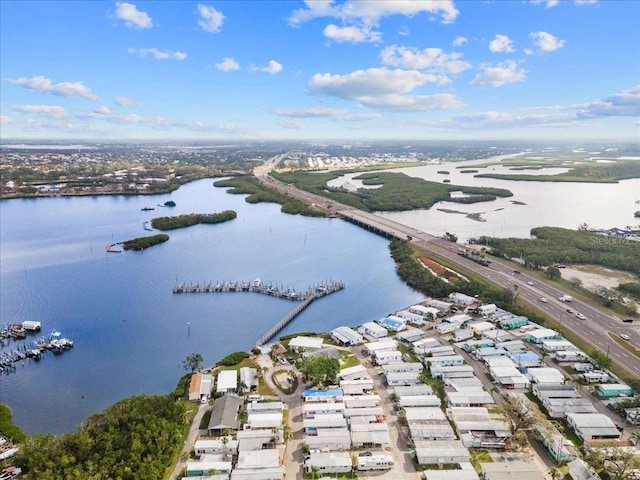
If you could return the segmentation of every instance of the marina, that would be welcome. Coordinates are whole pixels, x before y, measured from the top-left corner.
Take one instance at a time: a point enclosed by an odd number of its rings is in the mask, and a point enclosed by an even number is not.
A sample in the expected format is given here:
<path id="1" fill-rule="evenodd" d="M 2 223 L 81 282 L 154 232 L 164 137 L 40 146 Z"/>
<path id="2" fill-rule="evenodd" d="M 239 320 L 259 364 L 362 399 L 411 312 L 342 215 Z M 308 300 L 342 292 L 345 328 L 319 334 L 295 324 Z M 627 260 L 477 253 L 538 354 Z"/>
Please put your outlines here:
<path id="1" fill-rule="evenodd" d="M 39 332 L 41 327 L 39 322 L 24 322 L 21 324 L 12 324 L 0 330 L 0 345 L 4 350 L 0 351 L 0 372 L 6 373 L 10 373 L 16 370 L 16 365 L 22 362 L 23 367 L 25 364 L 25 360 L 32 360 L 39 361 L 46 353 L 59 354 L 73 347 L 74 342 L 71 340 L 62 336 L 61 332 L 55 330 L 47 336 L 40 336 L 37 340 L 28 341 L 19 345 L 11 345 L 11 341 L 20 340 L 27 337 L 27 332 Z M 39 328 L 27 328 L 35 325 Z M 28 325 L 23 328 L 23 323 Z"/>
<path id="2" fill-rule="evenodd" d="M 173 287 L 173 294 L 184 293 L 205 293 L 228 292 L 253 292 L 295 301 L 305 301 L 311 298 L 315 298 L 335 292 L 344 288 L 344 282 L 330 280 L 311 286 L 304 293 L 288 287 L 278 286 L 271 283 L 265 283 L 258 278 L 253 281 L 206 282 L 200 283 L 179 283 Z"/>

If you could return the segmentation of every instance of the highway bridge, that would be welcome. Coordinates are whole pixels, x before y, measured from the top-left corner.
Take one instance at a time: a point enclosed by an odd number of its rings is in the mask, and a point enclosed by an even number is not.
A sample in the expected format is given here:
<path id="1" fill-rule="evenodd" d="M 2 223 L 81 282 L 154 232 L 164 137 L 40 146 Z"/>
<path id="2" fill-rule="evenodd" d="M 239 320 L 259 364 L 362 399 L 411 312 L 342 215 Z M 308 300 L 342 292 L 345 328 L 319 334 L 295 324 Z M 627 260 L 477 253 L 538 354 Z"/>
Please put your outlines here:
<path id="1" fill-rule="evenodd" d="M 640 347 L 640 328 L 636 325 L 624 323 L 618 318 L 577 299 L 571 303 L 572 315 L 567 312 L 567 304 L 556 299 L 567 293 L 550 282 L 541 282 L 537 277 L 529 276 L 524 269 L 519 274 L 508 264 L 493 258 L 490 266 L 483 266 L 458 254 L 459 245 L 383 217 L 334 202 L 326 198 L 298 189 L 291 185 L 283 183 L 269 176 L 268 172 L 278 163 L 281 156 L 277 156 L 254 170 L 254 174 L 265 184 L 284 192 L 330 215 L 337 216 L 366 229 L 388 238 L 395 238 L 407 240 L 425 250 L 445 259 L 453 266 L 458 265 L 480 276 L 500 288 L 513 289 L 517 287 L 519 301 L 526 302 L 555 320 L 562 331 L 570 331 L 594 349 L 606 354 L 616 363 L 634 377 L 640 378 L 640 358 L 621 346 L 616 339 L 620 338 L 621 333 L 629 336 L 631 344 Z M 577 320 L 576 313 L 582 313 L 587 320 Z M 541 296 L 549 300 L 545 303 L 540 301 Z"/>

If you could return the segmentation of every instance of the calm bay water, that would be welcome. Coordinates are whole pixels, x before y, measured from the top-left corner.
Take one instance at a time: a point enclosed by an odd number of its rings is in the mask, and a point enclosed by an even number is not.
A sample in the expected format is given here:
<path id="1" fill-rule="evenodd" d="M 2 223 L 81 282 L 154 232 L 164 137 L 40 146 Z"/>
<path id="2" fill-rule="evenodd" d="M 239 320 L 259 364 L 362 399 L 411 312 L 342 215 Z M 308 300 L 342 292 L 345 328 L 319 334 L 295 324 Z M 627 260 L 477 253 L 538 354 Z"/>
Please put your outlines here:
<path id="1" fill-rule="evenodd" d="M 455 233 L 462 242 L 472 237 L 486 236 L 529 238 L 531 228 L 541 226 L 551 226 L 575 229 L 585 221 L 590 227 L 601 228 L 636 226 L 640 223 L 638 218 L 634 218 L 634 212 L 640 209 L 640 178 L 605 184 L 583 183 L 516 181 L 474 177 L 474 173 L 462 173 L 458 167 L 468 167 L 480 164 L 486 161 L 469 161 L 405 168 L 394 170 L 410 176 L 441 183 L 447 177 L 452 185 L 492 187 L 508 189 L 515 194 L 511 197 L 467 205 L 453 202 L 440 202 L 427 210 L 416 210 L 401 212 L 377 212 L 381 216 L 435 235 L 442 235 L 446 232 Z M 502 165 L 476 169 L 481 173 L 552 175 L 563 173 L 566 169 L 552 168 L 536 170 L 513 171 Z M 359 182 L 352 179 L 359 174 L 352 174 L 333 180 L 330 184 L 336 186 L 346 181 L 360 186 Z M 480 214 L 481 221 L 469 218 L 467 214 Z M 449 175 L 437 174 L 441 170 L 450 171 Z"/>
<path id="2" fill-rule="evenodd" d="M 261 280 L 302 290 L 327 279 L 344 280 L 346 289 L 315 302 L 285 329 L 282 334 L 305 330 L 326 331 L 340 325 L 358 325 L 422 300 L 422 296 L 405 285 L 397 278 L 386 240 L 338 219 L 316 219 L 281 214 L 279 204 L 246 204 L 244 196 L 230 195 L 212 185 L 213 179 L 192 182 L 169 195 L 149 197 L 114 196 L 0 201 L 0 324 L 32 320 L 42 321 L 44 335 L 55 329 L 76 342 L 74 348 L 58 356 L 48 355 L 39 362 L 19 364 L 15 372 L 0 374 L 0 402 L 11 407 L 15 422 L 29 434 L 73 431 L 92 414 L 121 399 L 135 394 L 171 392 L 182 373 L 181 363 L 188 353 L 200 352 L 209 366 L 232 351 L 251 349 L 259 336 L 297 305 L 289 301 L 251 293 L 173 294 L 171 290 L 177 281 Z M 142 252 L 105 253 L 108 244 L 150 234 L 141 225 L 156 216 L 228 210 L 239 213 L 235 220 L 217 225 L 201 225 L 169 232 L 170 241 Z M 176 208 L 142 212 L 143 206 L 161 204 L 170 198 L 178 203 Z M 22 342 L 10 342 L 1 347 L 5 351 L 16 348 Z"/>

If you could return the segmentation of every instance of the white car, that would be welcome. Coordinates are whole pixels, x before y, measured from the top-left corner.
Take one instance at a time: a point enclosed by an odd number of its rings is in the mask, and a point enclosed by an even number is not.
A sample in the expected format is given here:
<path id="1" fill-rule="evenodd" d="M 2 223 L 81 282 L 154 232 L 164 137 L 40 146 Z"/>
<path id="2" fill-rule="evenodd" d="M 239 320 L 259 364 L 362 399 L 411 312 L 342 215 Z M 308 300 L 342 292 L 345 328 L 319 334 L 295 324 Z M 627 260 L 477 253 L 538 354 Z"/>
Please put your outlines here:
<path id="1" fill-rule="evenodd" d="M 545 303 L 549 302 L 548 301 L 548 299 L 547 298 L 543 296 L 544 297 L 540 297 L 540 302 Z"/>
<path id="2" fill-rule="evenodd" d="M 576 317 L 581 320 L 586 320 L 586 318 L 583 314 L 579 313 L 575 315 L 577 316 Z"/>
<path id="3" fill-rule="evenodd" d="M 531 281 L 529 281 L 526 283 L 530 286 L 532 286 L 535 284 Z"/>
<path id="4" fill-rule="evenodd" d="M 629 335 L 625 334 L 620 334 L 620 337 L 625 340 L 630 340 L 630 339 Z"/>

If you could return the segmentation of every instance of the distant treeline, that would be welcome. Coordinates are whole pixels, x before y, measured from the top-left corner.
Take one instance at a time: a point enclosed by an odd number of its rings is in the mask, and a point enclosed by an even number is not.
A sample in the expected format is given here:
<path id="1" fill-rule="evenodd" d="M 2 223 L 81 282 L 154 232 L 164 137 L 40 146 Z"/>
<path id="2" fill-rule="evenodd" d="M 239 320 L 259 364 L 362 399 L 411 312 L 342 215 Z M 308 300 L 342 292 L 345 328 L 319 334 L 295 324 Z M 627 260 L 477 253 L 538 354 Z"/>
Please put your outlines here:
<path id="1" fill-rule="evenodd" d="M 471 203 L 494 200 L 498 197 L 511 197 L 513 193 L 506 189 L 447 185 L 441 183 L 428 181 L 396 172 L 374 172 L 364 173 L 354 178 L 362 181 L 363 185 L 370 186 L 380 186 L 376 188 L 361 188 L 354 192 L 349 191 L 339 188 L 327 188 L 327 182 L 346 173 L 353 173 L 353 169 L 330 172 L 300 172 L 274 173 L 274 177 L 284 182 L 293 184 L 298 188 L 329 198 L 337 202 L 352 206 L 365 211 L 403 211 L 421 208 L 429 208 L 439 201 L 448 201 L 462 203 Z M 454 191 L 460 191 L 469 196 L 460 198 L 452 198 L 450 192 Z"/>
<path id="2" fill-rule="evenodd" d="M 91 416 L 79 432 L 55 436 L 50 434 L 43 436 L 29 437 L 21 444 L 19 453 L 13 460 L 14 464 L 21 467 L 25 473 L 24 478 L 29 480 L 90 479 L 153 480 L 163 478 L 182 444 L 187 425 L 185 418 L 185 403 L 174 399 L 173 395 L 139 395 L 121 401 L 107 408 L 103 413 Z"/>
<path id="3" fill-rule="evenodd" d="M 151 236 L 145 237 L 141 237 L 123 242 L 122 243 L 124 250 L 142 250 L 151 247 L 151 246 L 165 242 L 169 240 L 169 236 L 165 234 L 158 234 Z"/>
<path id="4" fill-rule="evenodd" d="M 227 210 L 222 212 L 213 214 L 188 214 L 170 217 L 162 217 L 154 218 L 151 222 L 152 227 L 159 230 L 168 230 L 186 227 L 202 223 L 209 224 L 213 224 L 225 222 L 236 218 L 237 215 L 235 211 Z"/>
<path id="5" fill-rule="evenodd" d="M 257 178 L 252 175 L 235 176 L 228 179 L 216 181 L 213 186 L 220 187 L 233 187 L 227 192 L 233 194 L 248 194 L 246 201 L 249 203 L 258 203 L 263 202 L 276 203 L 282 205 L 281 212 L 291 214 L 299 214 L 314 217 L 323 216 L 324 214 L 301 201 L 294 198 L 286 194 L 261 184 Z"/>
<path id="6" fill-rule="evenodd" d="M 488 173 L 474 175 L 480 177 L 513 180 L 540 181 L 553 182 L 581 182 L 604 183 L 615 183 L 620 180 L 640 177 L 640 162 L 633 160 L 620 160 L 613 163 L 603 163 L 589 162 L 576 165 L 571 168 L 568 172 L 555 175 L 498 174 Z"/>
<path id="7" fill-rule="evenodd" d="M 640 275 L 640 242 L 626 241 L 622 238 L 606 237 L 590 231 L 584 230 L 578 231 L 555 227 L 539 227 L 531 230 L 532 239 L 480 237 L 470 242 L 490 246 L 494 256 L 509 258 L 522 258 L 527 266 L 534 268 L 550 266 L 555 263 L 574 264 L 592 264 L 629 272 Z"/>

